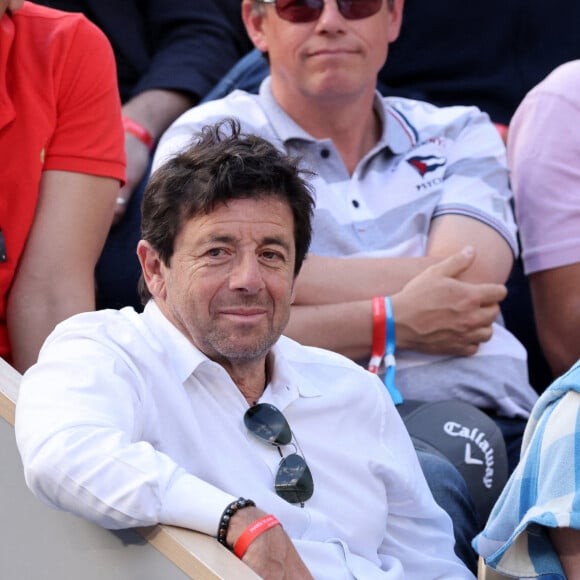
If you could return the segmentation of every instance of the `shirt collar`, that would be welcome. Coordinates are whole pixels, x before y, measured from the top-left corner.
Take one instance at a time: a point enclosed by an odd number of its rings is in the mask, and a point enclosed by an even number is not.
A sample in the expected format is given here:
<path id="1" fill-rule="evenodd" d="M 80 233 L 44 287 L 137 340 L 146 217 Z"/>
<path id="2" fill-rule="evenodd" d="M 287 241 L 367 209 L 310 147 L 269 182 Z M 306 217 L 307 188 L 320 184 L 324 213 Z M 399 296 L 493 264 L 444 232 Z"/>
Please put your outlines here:
<path id="1" fill-rule="evenodd" d="M 162 312 L 152 298 L 147 304 L 142 315 L 147 326 L 160 344 L 167 351 L 167 345 L 171 345 L 170 350 L 171 356 L 167 358 L 179 379 L 184 382 L 204 364 L 217 365 L 195 346 L 191 342 Z M 282 409 L 298 397 L 311 397 L 320 395 L 319 389 L 308 381 L 294 366 L 286 355 L 286 344 L 290 347 L 295 343 L 282 336 L 272 348 L 270 354 L 270 364 L 271 376 L 268 386 L 260 400 L 264 402 L 271 402 Z"/>
<path id="2" fill-rule="evenodd" d="M 264 402 L 270 402 L 282 410 L 293 401 L 300 397 L 315 397 L 321 394 L 320 389 L 306 377 L 302 375 L 293 363 L 292 356 L 293 349 L 302 348 L 296 343 L 283 335 L 270 350 L 270 367 L 272 374 L 268 386 L 260 400 Z"/>
<path id="3" fill-rule="evenodd" d="M 377 91 L 374 98 L 373 107 L 377 113 L 382 123 L 382 134 L 380 140 L 370 153 L 374 154 L 388 148 L 395 154 L 402 154 L 408 152 L 417 142 L 417 134 L 415 129 L 404 116 Z M 262 82 L 259 89 L 260 98 L 265 113 L 278 136 L 285 145 L 292 140 L 298 140 L 316 142 L 315 138 L 308 133 L 290 117 L 278 103 L 272 93 L 271 86 L 271 77 L 266 77 Z"/>
<path id="4" fill-rule="evenodd" d="M 162 312 L 152 298 L 146 305 L 142 316 L 146 324 L 163 349 L 170 352 L 167 362 L 172 365 L 174 371 L 181 381 L 185 382 L 192 373 L 203 363 L 212 362 L 197 348 L 190 341 Z"/>

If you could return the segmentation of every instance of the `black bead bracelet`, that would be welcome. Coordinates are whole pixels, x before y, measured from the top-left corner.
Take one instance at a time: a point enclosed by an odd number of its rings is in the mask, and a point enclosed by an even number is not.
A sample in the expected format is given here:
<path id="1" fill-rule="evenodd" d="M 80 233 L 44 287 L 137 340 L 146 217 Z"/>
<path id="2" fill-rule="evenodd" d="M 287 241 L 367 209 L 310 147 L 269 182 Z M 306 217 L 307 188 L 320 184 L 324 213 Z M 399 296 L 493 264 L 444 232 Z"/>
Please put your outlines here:
<path id="1" fill-rule="evenodd" d="M 226 538 L 231 518 L 235 513 L 241 509 L 248 507 L 255 506 L 255 502 L 241 497 L 228 505 L 222 515 L 219 524 L 217 535 L 218 542 L 231 550 L 231 548 L 227 545 Z"/>

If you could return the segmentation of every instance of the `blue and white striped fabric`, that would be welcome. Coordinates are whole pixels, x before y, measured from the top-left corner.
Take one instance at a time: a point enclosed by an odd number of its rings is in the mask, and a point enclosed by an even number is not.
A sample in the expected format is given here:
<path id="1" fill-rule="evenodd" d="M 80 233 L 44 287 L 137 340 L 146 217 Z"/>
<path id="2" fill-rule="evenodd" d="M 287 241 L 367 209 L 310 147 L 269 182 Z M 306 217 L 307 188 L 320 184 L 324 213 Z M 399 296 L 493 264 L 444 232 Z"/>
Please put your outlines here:
<path id="1" fill-rule="evenodd" d="M 484 530 L 473 542 L 475 548 L 485 559 L 487 564 L 502 573 L 529 578 L 552 573 L 554 578 L 565 578 L 559 559 L 548 537 L 547 528 L 562 527 L 580 528 L 580 459 L 577 455 L 580 448 L 580 360 L 568 372 L 554 382 L 542 395 L 534 407 L 524 435 L 521 460 L 495 506 Z"/>

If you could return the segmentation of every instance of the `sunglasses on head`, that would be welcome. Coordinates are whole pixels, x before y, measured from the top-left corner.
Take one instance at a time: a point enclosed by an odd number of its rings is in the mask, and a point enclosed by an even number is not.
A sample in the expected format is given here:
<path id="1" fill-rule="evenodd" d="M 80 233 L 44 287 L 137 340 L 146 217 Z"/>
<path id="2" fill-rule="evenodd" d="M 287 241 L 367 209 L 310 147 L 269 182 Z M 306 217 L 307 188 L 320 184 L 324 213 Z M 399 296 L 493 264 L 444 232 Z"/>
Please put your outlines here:
<path id="1" fill-rule="evenodd" d="M 258 2 L 265 4 L 274 4 L 278 15 L 283 19 L 295 23 L 302 23 L 316 21 L 320 16 L 324 8 L 324 0 L 258 0 Z M 336 0 L 339 12 L 346 19 L 353 20 L 366 18 L 375 14 L 380 10 L 383 0 Z"/>
<path id="2" fill-rule="evenodd" d="M 250 433 L 262 441 L 277 447 L 282 459 L 279 465 L 275 480 L 275 493 L 290 503 L 298 503 L 302 504 L 313 496 L 314 486 L 311 472 L 303 456 L 295 452 L 285 457 L 282 453 L 280 446 L 291 444 L 293 435 L 285 416 L 274 406 L 267 403 L 259 403 L 249 408 L 244 415 L 244 423 Z M 296 442 L 295 449 L 300 449 Z"/>

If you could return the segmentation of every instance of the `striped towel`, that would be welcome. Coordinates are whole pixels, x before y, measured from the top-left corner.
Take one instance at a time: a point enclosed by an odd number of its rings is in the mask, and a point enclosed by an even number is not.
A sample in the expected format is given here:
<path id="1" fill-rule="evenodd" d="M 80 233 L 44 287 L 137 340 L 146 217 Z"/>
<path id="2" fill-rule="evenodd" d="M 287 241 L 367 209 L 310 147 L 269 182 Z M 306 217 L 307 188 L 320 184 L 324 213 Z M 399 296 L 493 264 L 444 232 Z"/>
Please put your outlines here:
<path id="1" fill-rule="evenodd" d="M 541 396 L 534 407 L 524 435 L 520 462 L 508 482 L 492 511 L 485 528 L 473 541 L 474 548 L 485 560 L 488 565 L 502 573 L 518 577 L 532 578 L 545 574 L 552 574 L 554 578 L 565 578 L 559 559 L 546 532 L 547 528 L 562 527 L 580 528 L 580 360 L 565 374 L 556 380 Z"/>

